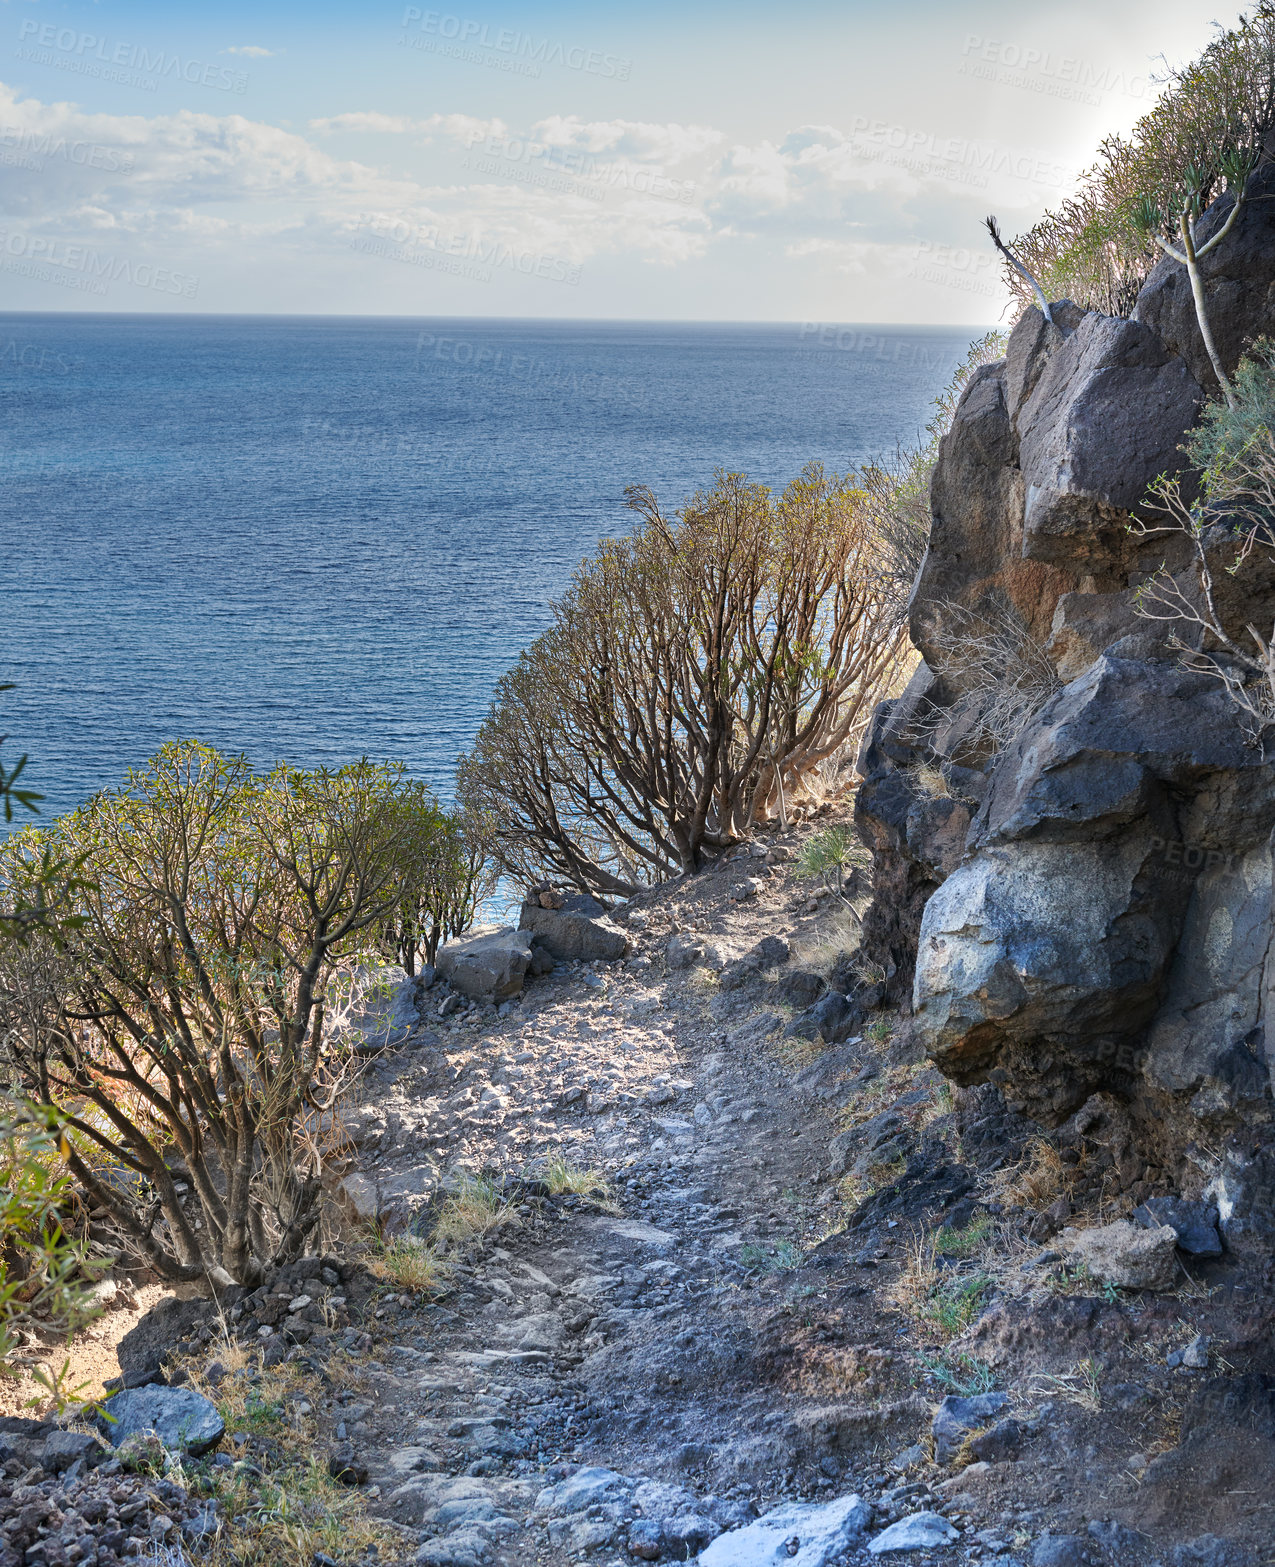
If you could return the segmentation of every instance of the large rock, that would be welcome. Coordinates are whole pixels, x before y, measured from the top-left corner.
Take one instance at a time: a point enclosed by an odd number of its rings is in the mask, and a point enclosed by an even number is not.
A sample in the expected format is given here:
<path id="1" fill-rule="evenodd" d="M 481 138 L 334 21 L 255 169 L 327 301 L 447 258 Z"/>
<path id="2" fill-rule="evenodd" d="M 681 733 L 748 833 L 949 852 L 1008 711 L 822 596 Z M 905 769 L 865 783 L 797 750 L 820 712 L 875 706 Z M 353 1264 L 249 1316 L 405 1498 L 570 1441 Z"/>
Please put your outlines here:
<path id="1" fill-rule="evenodd" d="M 215 1308 L 209 1300 L 201 1298 L 184 1301 L 174 1296 L 166 1296 L 150 1309 L 119 1342 L 116 1353 L 121 1370 L 121 1384 L 126 1389 L 165 1382 L 163 1367 L 165 1357 L 180 1341 L 214 1314 Z"/>
<path id="2" fill-rule="evenodd" d="M 1054 1124 L 1098 1091 L 1125 1102 L 1133 1141 L 1119 1161 L 1120 1191 L 1136 1187 L 1148 1165 L 1195 1191 L 1201 1147 L 1216 1151 L 1209 1191 L 1227 1246 L 1275 1245 L 1275 767 L 1270 740 L 1255 745 L 1216 679 L 1183 670 L 1168 626 L 1138 616 L 1137 591 L 1163 561 L 1188 597 L 1198 590 L 1185 546 L 1160 536 L 1140 542 L 1127 528 L 1155 474 L 1180 466 L 1178 447 L 1213 382 L 1183 267 L 1167 258 L 1155 268 L 1129 320 L 1058 303 L 1051 322 L 1027 309 L 1012 331 L 1005 359 L 972 375 L 939 452 L 932 483 L 930 544 L 909 605 L 912 639 L 925 659 L 903 696 L 878 708 L 861 753 L 856 822 L 874 854 L 873 902 L 864 919 L 861 955 L 884 969 L 886 1001 L 917 1009 L 919 1035 L 941 1067 L 964 1085 L 994 1079 L 1010 1106 Z M 1213 331 L 1228 369 L 1249 341 L 1275 329 L 1275 165 L 1253 177 L 1248 209 L 1203 267 Z M 991 664 L 951 659 L 952 630 L 1010 615 L 1064 682 L 998 750 L 969 720 Z M 1234 540 L 1215 527 L 1204 535 L 1222 622 L 1238 640 L 1275 619 L 1275 567 L 1260 550 L 1233 574 Z M 1202 220 L 1206 237 L 1225 219 L 1231 201 L 1223 197 Z"/>
<path id="3" fill-rule="evenodd" d="M 523 903 L 520 915 L 520 930 L 531 932 L 539 944 L 558 960 L 611 961 L 624 957 L 628 946 L 626 934 L 609 919 L 604 906 L 588 895 L 578 894 L 565 899 L 560 908 L 545 908 L 539 901 Z"/>
<path id="4" fill-rule="evenodd" d="M 98 1422 L 111 1445 L 118 1448 L 126 1439 L 137 1433 L 154 1432 L 168 1451 L 199 1457 L 216 1447 L 224 1435 L 225 1425 L 215 1406 L 206 1398 L 189 1388 L 152 1386 L 123 1390 L 112 1396 L 103 1407 L 105 1412 Z"/>
<path id="5" fill-rule="evenodd" d="M 958 1531 L 941 1515 L 928 1510 L 907 1516 L 897 1521 L 869 1542 L 868 1551 L 874 1556 L 939 1548 L 955 1543 L 959 1538 Z"/>
<path id="6" fill-rule="evenodd" d="M 992 1392 L 965 1397 L 950 1395 L 943 1399 L 931 1422 L 931 1430 L 935 1445 L 935 1455 L 940 1463 L 947 1463 L 959 1450 L 970 1435 L 991 1425 L 1008 1400 L 1008 1395 L 1003 1392 Z"/>
<path id="7" fill-rule="evenodd" d="M 844 1559 L 846 1551 L 864 1539 L 871 1511 L 858 1495 L 851 1494 L 823 1504 L 785 1503 L 744 1527 L 718 1536 L 698 1557 L 699 1567 L 778 1567 L 779 1562 L 794 1567 L 830 1567 Z M 791 1541 L 797 1541 L 796 1551 L 791 1550 Z"/>
<path id="8" fill-rule="evenodd" d="M 531 934 L 505 927 L 496 931 L 459 940 L 442 947 L 437 954 L 436 967 L 438 974 L 455 989 L 475 1000 L 498 1001 L 511 998 L 521 993 L 532 954 Z"/>
<path id="9" fill-rule="evenodd" d="M 1133 1223 L 1151 1230 L 1166 1224 L 1174 1230 L 1179 1249 L 1188 1255 L 1204 1258 L 1221 1256 L 1223 1249 L 1218 1229 L 1219 1217 L 1215 1202 L 1191 1201 L 1171 1196 L 1153 1197 L 1133 1211 Z"/>
<path id="10" fill-rule="evenodd" d="M 1139 506 L 1152 479 L 1178 466 L 1177 447 L 1197 417 L 1204 394 L 1188 368 L 1152 331 L 1136 322 L 1090 312 L 1050 357 L 1018 417 L 1020 467 L 1024 489 L 1023 554 L 1051 565 L 1106 569 L 1112 557 L 1121 558 L 1128 514 Z"/>
<path id="11" fill-rule="evenodd" d="M 1060 1249 L 1085 1266 L 1094 1277 L 1102 1282 L 1129 1289 L 1170 1290 L 1182 1282 L 1176 1259 L 1177 1234 L 1169 1225 L 1163 1225 L 1150 1229 L 1122 1220 L 1105 1226 L 1084 1230 L 1066 1229 L 1058 1243 Z"/>
<path id="12" fill-rule="evenodd" d="M 1008 1098 L 1048 1120 L 1061 1119 L 1101 1086 L 1127 1094 L 1138 1073 L 1176 1088 L 1196 1090 L 1255 1020 L 1270 910 L 1270 870 L 1242 874 L 1236 850 L 1256 837 L 1263 846 L 1275 820 L 1275 773 L 1245 741 L 1234 710 L 1216 683 L 1174 667 L 1105 655 L 1050 700 L 997 765 L 969 835 L 967 857 L 928 899 L 919 934 L 913 997 L 922 1036 L 937 1063 L 960 1082 L 983 1081 L 993 1070 L 1009 1073 Z M 1228 925 L 1228 939 L 1189 938 L 1202 919 L 1216 931 L 1220 918 Z M 1208 804 L 1195 820 L 1180 801 L 1195 795 Z M 1238 1009 L 1233 992 L 1243 983 L 1249 1000 Z"/>

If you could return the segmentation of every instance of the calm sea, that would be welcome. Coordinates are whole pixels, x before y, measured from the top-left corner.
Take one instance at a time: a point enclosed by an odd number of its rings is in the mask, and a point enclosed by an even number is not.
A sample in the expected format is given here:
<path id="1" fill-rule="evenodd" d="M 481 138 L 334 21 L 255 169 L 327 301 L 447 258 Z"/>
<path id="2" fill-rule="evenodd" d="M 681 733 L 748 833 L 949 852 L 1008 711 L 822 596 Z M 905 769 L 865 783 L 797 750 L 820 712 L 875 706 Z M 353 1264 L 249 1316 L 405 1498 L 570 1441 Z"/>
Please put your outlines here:
<path id="1" fill-rule="evenodd" d="M 400 758 L 446 797 L 456 757 L 476 732 L 498 677 L 548 621 L 550 602 L 597 539 L 626 530 L 625 485 L 649 483 L 670 508 L 722 466 L 778 487 L 812 458 L 839 469 L 914 438 L 973 335 L 969 330 L 394 319 L 146 317 L 0 314 L 0 677 L 18 688 L 0 695 L 1 760 L 29 751 L 28 777 L 54 815 L 113 783 L 168 738 L 194 736 L 265 763 L 326 764 L 359 757 Z"/>

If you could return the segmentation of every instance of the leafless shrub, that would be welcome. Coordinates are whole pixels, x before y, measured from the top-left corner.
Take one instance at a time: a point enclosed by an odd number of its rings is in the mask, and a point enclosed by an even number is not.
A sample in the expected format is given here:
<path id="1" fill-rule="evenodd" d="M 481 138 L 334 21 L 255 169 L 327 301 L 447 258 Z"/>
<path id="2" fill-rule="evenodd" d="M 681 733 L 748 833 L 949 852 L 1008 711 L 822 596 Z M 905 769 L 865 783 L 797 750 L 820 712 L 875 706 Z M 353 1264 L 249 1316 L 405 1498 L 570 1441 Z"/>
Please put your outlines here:
<path id="1" fill-rule="evenodd" d="M 937 630 L 933 633 L 937 671 L 958 694 L 950 705 L 932 709 L 920 720 L 917 728 L 935 738 L 940 726 L 957 739 L 951 761 L 977 761 L 1011 746 L 1028 721 L 1062 684 L 1054 665 L 1018 615 L 1006 605 L 988 604 L 978 612 L 950 602 L 936 605 Z"/>
<path id="2" fill-rule="evenodd" d="M 1230 626 L 1221 596 L 1226 577 L 1243 580 L 1260 558 L 1275 568 L 1275 342 L 1262 338 L 1239 365 L 1229 399 L 1210 405 L 1182 449 L 1200 478 L 1194 499 L 1180 476 L 1163 474 L 1153 483 L 1146 506 L 1165 520 L 1133 522 L 1130 529 L 1137 537 L 1175 536 L 1189 546 L 1189 568 L 1176 572 L 1163 563 L 1138 590 L 1134 606 L 1141 617 L 1173 625 L 1168 641 L 1186 667 L 1218 680 L 1243 718 L 1252 743 L 1262 743 L 1275 721 L 1275 624 L 1268 632 L 1249 620 L 1241 632 Z"/>

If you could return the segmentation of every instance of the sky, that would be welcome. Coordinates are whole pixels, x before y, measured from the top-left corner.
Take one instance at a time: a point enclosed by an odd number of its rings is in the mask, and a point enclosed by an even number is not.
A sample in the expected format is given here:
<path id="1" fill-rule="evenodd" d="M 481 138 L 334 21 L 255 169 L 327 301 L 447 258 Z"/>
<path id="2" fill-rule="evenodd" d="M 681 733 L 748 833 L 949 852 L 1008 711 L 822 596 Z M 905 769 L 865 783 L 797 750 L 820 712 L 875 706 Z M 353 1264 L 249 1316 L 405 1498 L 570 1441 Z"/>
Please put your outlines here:
<path id="1" fill-rule="evenodd" d="M 995 325 L 1008 302 L 981 220 L 990 211 L 1012 236 L 1065 196 L 1106 133 L 1127 132 L 1155 100 L 1157 73 L 1192 56 L 1239 13 L 1169 0 L 865 4 L 860 1 L 570 3 L 449 0 L 455 10 L 383 0 L 203 0 L 177 7 L 171 0 L 0 0 L 0 310 L 524 317 Z"/>

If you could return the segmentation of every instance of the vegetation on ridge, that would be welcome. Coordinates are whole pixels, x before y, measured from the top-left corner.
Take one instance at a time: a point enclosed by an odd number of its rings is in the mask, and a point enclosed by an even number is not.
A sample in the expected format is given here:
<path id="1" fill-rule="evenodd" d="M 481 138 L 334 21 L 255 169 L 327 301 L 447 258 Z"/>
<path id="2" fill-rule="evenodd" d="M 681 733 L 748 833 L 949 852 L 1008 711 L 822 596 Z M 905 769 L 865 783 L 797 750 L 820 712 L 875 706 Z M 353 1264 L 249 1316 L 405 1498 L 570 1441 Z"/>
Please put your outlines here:
<path id="1" fill-rule="evenodd" d="M 1150 213 L 1202 212 L 1236 171 L 1233 161 L 1237 154 L 1250 160 L 1270 151 L 1269 139 L 1275 124 L 1275 4 L 1262 0 L 1248 17 L 1217 36 L 1196 61 L 1165 73 L 1162 94 L 1153 108 L 1138 121 L 1128 138 L 1113 134 L 1102 141 L 1097 162 L 1083 175 L 1074 193 L 1013 242 L 1013 249 L 1052 301 L 1068 297 L 1079 305 L 1112 314 L 1127 314 L 1160 254 Z M 1007 261 L 1004 280 L 1024 309 L 1036 301 L 1031 284 Z"/>

